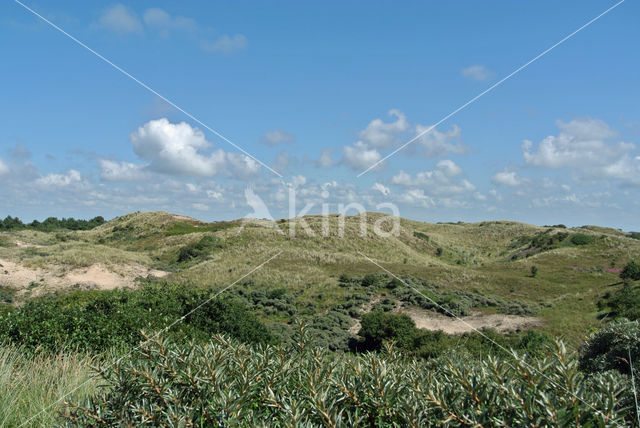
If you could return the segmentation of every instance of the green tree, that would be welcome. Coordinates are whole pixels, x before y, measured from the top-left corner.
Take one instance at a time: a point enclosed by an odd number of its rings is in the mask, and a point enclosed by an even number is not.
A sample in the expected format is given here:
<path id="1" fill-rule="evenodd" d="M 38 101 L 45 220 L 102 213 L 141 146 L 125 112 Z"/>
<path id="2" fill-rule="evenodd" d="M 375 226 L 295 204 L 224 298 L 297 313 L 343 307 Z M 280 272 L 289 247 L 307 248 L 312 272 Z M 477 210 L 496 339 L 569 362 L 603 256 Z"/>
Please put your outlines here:
<path id="1" fill-rule="evenodd" d="M 380 349 L 384 341 L 393 340 L 402 348 L 409 349 L 413 347 L 413 342 L 416 335 L 417 331 L 414 321 L 408 316 L 403 314 L 395 314 L 379 311 L 375 311 L 364 315 L 361 321 L 361 328 L 358 334 L 364 339 L 367 349 Z"/>
<path id="2" fill-rule="evenodd" d="M 535 266 L 531 266 L 531 277 L 536 277 L 538 272 L 538 270 L 537 266 L 533 265 Z"/>

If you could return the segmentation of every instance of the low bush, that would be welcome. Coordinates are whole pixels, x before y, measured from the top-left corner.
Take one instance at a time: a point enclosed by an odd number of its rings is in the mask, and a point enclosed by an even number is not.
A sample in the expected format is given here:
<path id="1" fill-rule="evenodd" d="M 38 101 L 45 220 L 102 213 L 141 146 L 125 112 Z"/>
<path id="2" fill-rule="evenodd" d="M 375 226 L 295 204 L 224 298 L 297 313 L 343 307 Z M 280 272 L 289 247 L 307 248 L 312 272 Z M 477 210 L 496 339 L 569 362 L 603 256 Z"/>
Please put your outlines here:
<path id="1" fill-rule="evenodd" d="M 608 315 L 612 318 L 623 318 L 631 320 L 636 320 L 640 319 L 640 288 L 629 283 L 625 283 L 622 288 L 613 293 L 608 293 L 602 301 L 598 302 L 599 309 L 609 309 Z"/>
<path id="2" fill-rule="evenodd" d="M 99 371 L 103 387 L 89 399 L 69 405 L 64 413 L 67 426 L 195 426 L 199 427 L 236 426 L 350 426 L 392 427 L 397 426 L 585 426 L 614 427 L 631 425 L 635 416 L 621 404 L 627 385 L 621 375 L 611 372 L 588 378 L 578 370 L 575 358 L 559 343 L 547 359 L 508 360 L 495 358 L 470 359 L 452 355 L 427 361 L 404 358 L 389 347 L 384 354 L 371 353 L 341 356 L 310 346 L 301 338 L 293 347 L 251 347 L 217 335 L 211 343 L 185 346 L 166 341 L 155 340 L 145 343 L 135 357 L 121 360 Z"/>
<path id="3" fill-rule="evenodd" d="M 624 268 L 620 275 L 621 279 L 628 279 L 633 281 L 640 280 L 640 264 L 634 261 L 630 261 Z"/>
<path id="4" fill-rule="evenodd" d="M 188 286 L 161 284 L 149 284 L 137 290 L 77 291 L 61 296 L 47 296 L 30 300 L 23 305 L 0 315 L 0 342 L 5 341 L 22 346 L 26 349 L 43 349 L 58 350 L 67 346 L 88 351 L 99 351 L 116 347 L 125 348 L 136 344 L 142 339 L 141 330 L 151 333 L 162 330 L 176 321 L 183 319 L 165 333 L 198 341 L 206 340 L 216 333 L 225 333 L 240 340 L 253 343 L 267 343 L 275 340 L 265 326 L 239 302 L 229 299 L 211 299 L 214 294 L 213 290 L 196 289 Z"/>
<path id="5" fill-rule="evenodd" d="M 622 319 L 608 324 L 608 325 L 594 333 L 588 338 L 583 346 L 580 357 L 580 366 L 582 370 L 591 373 L 599 373 L 611 370 L 615 370 L 621 373 L 630 374 L 633 363 L 635 373 L 640 365 L 640 325 L 638 321 L 630 321 Z"/>
<path id="6" fill-rule="evenodd" d="M 206 235 L 198 241 L 181 247 L 178 253 L 177 262 L 180 263 L 188 262 L 202 259 L 212 252 L 213 250 L 223 248 L 222 241 L 217 236 Z"/>
<path id="7" fill-rule="evenodd" d="M 591 244 L 595 242 L 595 238 L 592 236 L 578 233 L 571 236 L 571 243 L 578 246 Z"/>

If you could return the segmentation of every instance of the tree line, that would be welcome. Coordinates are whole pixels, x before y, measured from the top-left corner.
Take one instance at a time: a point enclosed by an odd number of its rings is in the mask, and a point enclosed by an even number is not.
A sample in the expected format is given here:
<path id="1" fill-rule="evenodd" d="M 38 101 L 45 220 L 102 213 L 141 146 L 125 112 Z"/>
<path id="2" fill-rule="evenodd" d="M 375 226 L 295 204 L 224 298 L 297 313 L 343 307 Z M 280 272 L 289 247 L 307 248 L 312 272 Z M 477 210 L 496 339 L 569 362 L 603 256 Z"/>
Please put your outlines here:
<path id="1" fill-rule="evenodd" d="M 29 223 L 25 223 L 19 218 L 8 215 L 5 219 L 0 219 L 0 231 L 21 230 L 28 230 L 49 231 L 62 229 L 73 230 L 87 230 L 92 229 L 105 223 L 105 220 L 101 215 L 88 220 L 69 218 L 63 218 L 59 219 L 55 217 L 49 217 L 43 221 L 34 220 Z"/>

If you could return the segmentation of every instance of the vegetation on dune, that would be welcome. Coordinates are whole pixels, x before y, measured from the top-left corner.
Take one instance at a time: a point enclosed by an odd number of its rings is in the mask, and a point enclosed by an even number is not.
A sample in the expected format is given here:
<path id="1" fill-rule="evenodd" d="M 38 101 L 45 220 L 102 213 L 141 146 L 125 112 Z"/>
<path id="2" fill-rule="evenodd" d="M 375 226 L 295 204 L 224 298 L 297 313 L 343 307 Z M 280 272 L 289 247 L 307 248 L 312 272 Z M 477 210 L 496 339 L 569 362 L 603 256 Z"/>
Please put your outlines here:
<path id="1" fill-rule="evenodd" d="M 160 331 L 178 320 L 184 319 L 165 334 L 197 340 L 205 340 L 217 333 L 225 333 L 240 340 L 255 343 L 269 343 L 275 340 L 267 328 L 240 303 L 227 298 L 213 299 L 215 291 L 168 284 L 150 284 L 136 290 L 76 291 L 60 296 L 46 296 L 28 301 L 23 305 L 0 315 L 0 340 L 22 346 L 25 351 L 40 349 L 57 351 L 67 347 L 84 351 L 99 352 L 106 349 L 132 347 L 140 341 L 142 331 L 153 332 Z"/>
<path id="2" fill-rule="evenodd" d="M 54 217 L 50 217 L 41 222 L 37 220 L 35 220 L 30 223 L 23 223 L 18 217 L 7 216 L 4 220 L 0 219 L 0 231 L 24 230 L 53 231 L 62 229 L 71 230 L 89 230 L 99 226 L 105 223 L 105 219 L 101 216 L 94 217 L 93 219 L 85 220 L 70 218 L 64 218 L 58 219 Z"/>
<path id="3" fill-rule="evenodd" d="M 67 425 L 113 426 L 121 424 L 137 426 L 262 426 L 268 421 L 269 426 L 591 426 L 611 427 L 631 424 L 635 418 L 629 404 L 628 378 L 614 372 L 586 374 L 579 371 L 576 357 L 568 353 L 560 342 L 546 359 L 518 358 L 507 360 L 488 357 L 478 360 L 452 355 L 429 361 L 407 359 L 389 347 L 384 352 L 337 357 L 325 350 L 307 346 L 303 336 L 294 347 L 251 347 L 217 335 L 210 343 L 199 345 L 179 345 L 169 341 L 154 340 L 146 342 L 136 358 L 123 360 L 100 371 L 102 382 L 107 385 L 86 401 L 78 400 L 64 411 Z"/>
<path id="4" fill-rule="evenodd" d="M 362 338 L 360 342 L 354 344 L 354 349 L 380 351 L 387 342 L 394 342 L 398 348 L 407 354 L 426 359 L 438 357 L 455 352 L 460 352 L 477 357 L 484 357 L 492 354 L 507 359 L 511 357 L 508 350 L 514 350 L 524 352 L 530 355 L 542 355 L 548 345 L 552 342 L 549 336 L 543 333 L 532 331 L 522 334 L 500 334 L 490 329 L 484 329 L 480 332 L 466 333 L 456 336 L 446 334 L 441 331 L 417 329 L 415 323 L 408 315 L 389 313 L 375 311 L 364 315 L 361 322 L 361 328 L 358 334 Z"/>
<path id="5" fill-rule="evenodd" d="M 296 219 L 296 236 L 282 234 L 265 223 L 205 222 L 161 212 L 128 214 L 84 231 L 82 226 L 13 226 L 0 230 L 0 258 L 15 266 L 62 272 L 99 263 L 114 271 L 143 275 L 152 267 L 172 272 L 166 279 L 137 278 L 133 289 L 74 291 L 32 298 L 28 283 L 21 289 L 2 283 L 4 271 L 0 269 L 0 401 L 0 424 L 27 419 L 88 377 L 90 363 L 99 362 L 104 369 L 70 399 L 76 404 L 65 408 L 65 424 L 87 426 L 136 425 L 255 426 L 269 421 L 272 426 L 362 425 L 377 426 L 433 425 L 534 426 L 615 426 L 632 424 L 636 417 L 629 374 L 640 355 L 640 287 L 633 281 L 640 280 L 640 244 L 632 234 L 601 227 L 534 226 L 506 221 L 430 224 L 401 219 L 400 235 L 382 238 L 374 233 L 373 225 L 382 215 L 304 217 L 316 236 L 309 236 Z M 537 316 L 543 325 L 535 330 L 498 333 L 490 329 L 455 335 L 415 327 L 431 316 L 443 322 L 462 316 L 498 317 L 502 314 Z M 281 255 L 215 299 L 216 293 L 277 252 Z M 60 407 L 56 404 L 33 421 L 37 425 L 54 425 Z M 563 335 L 580 353 L 568 352 L 550 337 Z M 386 275 L 357 252 L 363 252 L 394 275 Z M 29 371 L 37 374 L 32 383 L 24 379 Z M 617 320 L 595 332 L 604 320 Z M 339 223 L 344 221 L 344 237 L 338 234 Z M 134 349 L 129 359 L 116 359 Z M 326 219 L 329 235 L 321 234 Z M 298 322 L 307 325 L 300 333 Z"/>
<path id="6" fill-rule="evenodd" d="M 57 425 L 60 421 L 59 413 L 64 402 L 63 397 L 68 401 L 84 401 L 95 392 L 99 382 L 92 367 L 96 358 L 67 349 L 62 352 L 40 352 L 33 354 L 20 347 L 0 343 L 0 427 L 18 427 L 30 420 L 25 426 L 41 427 Z"/>

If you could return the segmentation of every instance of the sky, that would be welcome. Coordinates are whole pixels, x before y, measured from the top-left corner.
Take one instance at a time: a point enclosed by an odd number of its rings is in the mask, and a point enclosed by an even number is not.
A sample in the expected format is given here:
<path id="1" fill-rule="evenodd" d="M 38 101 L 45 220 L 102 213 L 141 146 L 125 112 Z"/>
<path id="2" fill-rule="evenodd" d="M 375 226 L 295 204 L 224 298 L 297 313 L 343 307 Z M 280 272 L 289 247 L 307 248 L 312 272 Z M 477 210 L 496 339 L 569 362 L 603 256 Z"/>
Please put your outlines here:
<path id="1" fill-rule="evenodd" d="M 640 231 L 640 109 L 639 2 L 626 0 L 525 67 L 520 68 L 616 4 L 612 1 L 440 1 L 370 2 L 218 1 L 54 2 L 6 0 L 0 4 L 0 217 L 17 216 L 28 221 L 51 216 L 85 218 L 101 215 L 108 219 L 134 211 L 161 210 L 212 221 L 254 216 L 286 217 L 350 209 L 388 212 L 427 222 L 509 220 L 538 224 L 597 225 Z M 58 26 L 66 35 L 33 13 Z"/>

